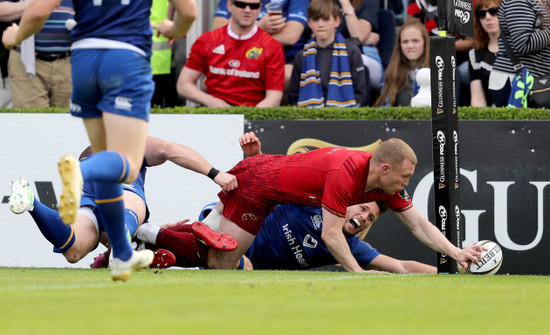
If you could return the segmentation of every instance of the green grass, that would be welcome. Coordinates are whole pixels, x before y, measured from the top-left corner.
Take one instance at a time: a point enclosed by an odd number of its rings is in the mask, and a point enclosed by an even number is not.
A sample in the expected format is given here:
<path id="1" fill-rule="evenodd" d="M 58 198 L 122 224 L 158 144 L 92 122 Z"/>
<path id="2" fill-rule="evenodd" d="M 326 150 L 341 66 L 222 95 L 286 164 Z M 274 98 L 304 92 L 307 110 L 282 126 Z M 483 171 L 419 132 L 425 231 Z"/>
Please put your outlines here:
<path id="1" fill-rule="evenodd" d="M 0 334 L 7 334 L 245 334 L 432 334 L 547 334 L 550 308 L 550 277 L 538 276 L 471 276 L 437 275 L 426 276 L 410 275 L 364 275 L 337 272 L 237 271 L 218 271 L 168 270 L 156 275 L 150 270 L 134 273 L 127 283 L 111 282 L 108 270 L 69 269 L 0 268 Z"/>

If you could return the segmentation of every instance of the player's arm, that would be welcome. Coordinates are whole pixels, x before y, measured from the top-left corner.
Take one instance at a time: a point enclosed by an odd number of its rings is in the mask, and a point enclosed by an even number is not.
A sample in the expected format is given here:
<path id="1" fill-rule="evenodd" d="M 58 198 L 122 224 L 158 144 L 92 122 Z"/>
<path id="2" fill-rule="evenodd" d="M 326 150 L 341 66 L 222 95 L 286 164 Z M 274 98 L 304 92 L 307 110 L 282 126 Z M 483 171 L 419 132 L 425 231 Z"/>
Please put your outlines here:
<path id="1" fill-rule="evenodd" d="M 345 222 L 345 218 L 337 216 L 333 214 L 324 208 L 322 209 L 323 223 L 321 237 L 335 259 L 347 272 L 365 272 L 358 263 L 352 254 L 346 239 L 343 233 L 342 229 Z"/>
<path id="2" fill-rule="evenodd" d="M 28 5 L 27 9 L 24 12 L 19 25 L 14 24 L 6 29 L 3 34 L 2 41 L 6 48 L 10 49 L 19 44 L 24 40 L 37 32 L 41 29 L 52 12 L 60 4 L 61 0 L 32 0 Z"/>
<path id="3" fill-rule="evenodd" d="M 372 267 L 381 270 L 396 273 L 414 273 L 429 274 L 433 274 L 437 273 L 436 267 L 414 261 L 406 261 L 400 260 L 381 254 L 376 257 L 368 266 L 370 268 Z"/>
<path id="4" fill-rule="evenodd" d="M 256 106 L 257 107 L 276 107 L 280 106 L 281 98 L 282 100 L 283 93 L 282 91 L 274 90 L 266 90 L 266 95 L 264 99 L 259 102 Z"/>
<path id="5" fill-rule="evenodd" d="M 188 99 L 208 107 L 216 108 L 217 107 L 231 107 L 228 103 L 221 99 L 215 97 L 203 91 L 198 87 L 196 83 L 202 74 L 200 71 L 194 70 L 187 67 L 184 67 L 181 72 L 178 79 L 177 86 L 177 92 L 182 96 Z"/>
<path id="6" fill-rule="evenodd" d="M 472 246 L 462 249 L 460 249 L 455 246 L 442 234 L 440 230 L 419 213 L 417 209 L 414 206 L 402 212 L 395 212 L 400 219 L 411 231 L 415 237 L 430 248 L 439 252 L 450 256 L 456 260 L 465 267 L 467 267 L 467 261 L 470 260 L 477 263 L 481 258 L 481 246 Z"/>
<path id="7" fill-rule="evenodd" d="M 239 143 L 244 153 L 249 157 L 256 156 L 254 155 L 262 154 L 261 149 L 261 143 L 254 132 L 248 132 L 244 134 L 239 138 Z"/>
<path id="8" fill-rule="evenodd" d="M 170 0 L 174 8 L 174 14 L 172 24 L 168 29 L 158 30 L 162 35 L 168 38 L 179 38 L 183 36 L 188 32 L 196 18 L 198 13 L 197 6 L 195 0 Z"/>
<path id="9" fill-rule="evenodd" d="M 165 141 L 154 137 L 149 137 L 147 143 L 145 155 L 145 159 L 150 166 L 154 166 L 162 164 L 168 160 L 182 167 L 207 176 L 213 167 L 207 160 L 194 150 L 186 146 L 172 142 Z M 223 191 L 230 191 L 238 188 L 237 178 L 231 174 L 221 171 L 213 179 L 216 184 L 221 186 Z"/>
<path id="10" fill-rule="evenodd" d="M 30 2 L 28 1 L 13 2 L 7 1 L 0 1 L 0 21 L 8 22 L 19 19 L 23 14 Z"/>

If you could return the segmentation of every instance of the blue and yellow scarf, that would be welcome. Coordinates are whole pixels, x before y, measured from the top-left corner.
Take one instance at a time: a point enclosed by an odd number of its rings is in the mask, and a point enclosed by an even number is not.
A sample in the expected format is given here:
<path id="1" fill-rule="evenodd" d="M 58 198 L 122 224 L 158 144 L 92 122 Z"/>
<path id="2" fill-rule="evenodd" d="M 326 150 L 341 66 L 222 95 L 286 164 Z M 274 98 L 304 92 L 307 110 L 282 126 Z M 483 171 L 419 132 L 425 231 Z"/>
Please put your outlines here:
<path id="1" fill-rule="evenodd" d="M 358 105 L 355 99 L 355 93 L 349 65 L 347 49 L 343 36 L 337 32 L 335 38 L 332 55 L 332 62 L 329 83 L 326 100 L 323 94 L 321 84 L 320 73 L 317 60 L 318 45 L 314 37 L 304 45 L 302 69 L 298 101 L 298 107 L 337 107 L 354 107 Z"/>

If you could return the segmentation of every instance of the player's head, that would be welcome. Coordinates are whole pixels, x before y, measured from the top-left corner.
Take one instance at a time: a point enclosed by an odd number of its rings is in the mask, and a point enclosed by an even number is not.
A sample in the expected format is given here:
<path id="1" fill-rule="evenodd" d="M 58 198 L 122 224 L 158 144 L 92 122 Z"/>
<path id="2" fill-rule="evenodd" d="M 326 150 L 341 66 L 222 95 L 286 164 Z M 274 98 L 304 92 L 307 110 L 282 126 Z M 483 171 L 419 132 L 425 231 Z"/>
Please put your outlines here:
<path id="1" fill-rule="evenodd" d="M 344 234 L 349 235 L 358 235 L 359 238 L 363 239 L 372 225 L 379 217 L 383 213 L 388 209 L 386 202 L 374 201 L 355 205 L 347 207 L 346 218 L 346 222 L 343 227 Z"/>
<path id="2" fill-rule="evenodd" d="M 375 151 L 372 157 L 372 163 L 378 168 L 379 186 L 387 194 L 392 194 L 402 189 L 408 185 L 410 177 L 413 175 L 417 161 L 416 155 L 411 147 L 402 140 L 395 138 L 391 138 L 381 143 Z"/>

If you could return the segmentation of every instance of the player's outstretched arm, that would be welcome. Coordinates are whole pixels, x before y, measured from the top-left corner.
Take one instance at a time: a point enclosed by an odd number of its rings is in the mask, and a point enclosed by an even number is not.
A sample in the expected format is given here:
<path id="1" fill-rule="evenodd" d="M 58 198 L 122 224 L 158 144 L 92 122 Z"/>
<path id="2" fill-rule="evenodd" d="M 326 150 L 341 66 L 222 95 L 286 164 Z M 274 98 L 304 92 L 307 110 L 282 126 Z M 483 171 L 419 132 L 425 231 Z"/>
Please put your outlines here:
<path id="1" fill-rule="evenodd" d="M 324 208 L 322 210 L 323 223 L 321 237 L 335 259 L 347 272 L 365 272 L 358 263 L 352 254 L 346 239 L 343 233 L 342 228 L 345 222 L 344 218 L 336 216 Z"/>
<path id="2" fill-rule="evenodd" d="M 412 207 L 404 212 L 396 213 L 400 219 L 420 241 L 432 249 L 439 252 L 450 256 L 465 267 L 467 266 L 467 261 L 470 260 L 477 263 L 481 258 L 481 246 L 472 246 L 464 249 L 460 249 L 453 245 L 441 232 L 438 228 L 421 215 L 415 207 Z"/>
<path id="3" fill-rule="evenodd" d="M 410 273 L 429 274 L 433 274 L 437 273 L 436 267 L 414 261 L 406 261 L 400 260 L 381 254 L 374 259 L 369 265 L 369 267 L 373 267 L 381 270 L 396 273 Z"/>
<path id="4" fill-rule="evenodd" d="M 207 160 L 194 150 L 186 146 L 172 142 L 165 141 L 154 137 L 149 137 L 147 143 L 145 155 L 145 159 L 150 166 L 154 166 L 162 164 L 168 160 L 182 167 L 208 176 L 213 167 Z M 238 188 L 237 178 L 230 174 L 221 171 L 212 179 L 215 183 L 221 186 L 223 191 L 230 191 Z"/>

